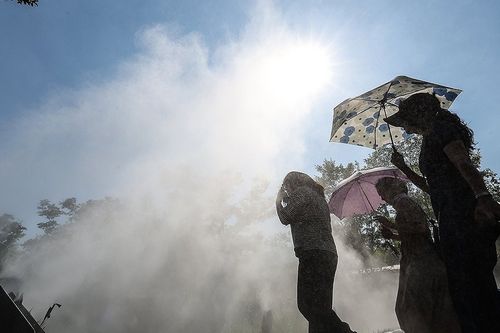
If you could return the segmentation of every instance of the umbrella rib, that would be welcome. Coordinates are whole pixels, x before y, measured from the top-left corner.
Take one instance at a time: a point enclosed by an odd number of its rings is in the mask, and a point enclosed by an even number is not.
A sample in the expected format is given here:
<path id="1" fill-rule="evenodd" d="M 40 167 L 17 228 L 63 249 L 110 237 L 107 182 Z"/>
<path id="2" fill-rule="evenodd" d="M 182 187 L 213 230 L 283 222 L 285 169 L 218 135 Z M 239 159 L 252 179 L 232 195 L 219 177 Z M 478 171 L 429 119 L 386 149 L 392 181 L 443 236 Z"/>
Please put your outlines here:
<path id="1" fill-rule="evenodd" d="M 381 101 L 376 99 L 372 99 L 357 97 L 355 97 L 350 100 L 357 100 L 371 102 L 379 103 Z"/>
<path id="2" fill-rule="evenodd" d="M 414 92 L 409 93 L 405 94 L 397 95 L 395 96 L 398 97 L 404 96 L 408 94 L 412 94 L 417 93 L 424 90 L 431 88 L 433 88 L 433 86 L 441 87 L 449 89 L 448 88 L 450 87 L 447 87 L 432 83 L 428 82 L 423 82 L 418 84 L 429 84 L 431 85 L 417 90 Z M 391 84 L 392 86 L 392 81 Z"/>
<path id="3" fill-rule="evenodd" d="M 367 107 L 367 108 L 362 111 L 360 111 L 359 114 L 358 112 L 356 116 L 358 116 L 373 108 L 375 105 L 374 105 Z M 354 116 L 353 119 L 355 118 Z"/>
<path id="4" fill-rule="evenodd" d="M 432 86 L 430 87 L 425 87 L 421 89 L 419 89 L 413 92 L 411 92 L 404 94 L 398 96 L 398 97 L 416 94 L 422 91 L 426 90 L 430 88 L 434 88 Z"/>
<path id="5" fill-rule="evenodd" d="M 400 95 L 396 95 L 396 97 L 400 97 L 410 95 L 416 94 L 420 92 L 431 88 L 438 87 L 448 89 L 457 89 L 429 82 L 423 82 L 420 84 L 428 85 L 412 92 L 404 93 Z M 399 107 L 398 106 L 392 103 L 388 102 L 385 103 L 390 104 L 397 107 Z M 387 92 L 385 93 L 387 94 L 391 87 L 393 82 L 391 82 L 391 84 Z"/>
<path id="6" fill-rule="evenodd" d="M 387 95 L 391 88 L 394 82 L 394 80 L 390 81 L 390 82 L 389 86 L 387 90 L 384 94 L 383 101 L 385 103 L 387 99 Z"/>
<path id="7" fill-rule="evenodd" d="M 362 186 L 359 180 L 357 180 L 357 182 L 359 185 L 359 187 L 365 198 L 369 205 L 372 210 L 372 211 L 376 211 L 375 210 L 372 205 L 365 192 L 364 191 Z"/>
<path id="8" fill-rule="evenodd" d="M 369 106 L 365 109 L 357 113 L 357 117 L 358 116 L 363 113 L 367 111 L 373 107 L 373 105 Z M 331 138 L 330 140 L 334 137 L 335 133 L 339 130 L 341 126 L 339 126 L 335 131 L 334 133 L 333 131 L 333 127 L 332 130 Z M 350 119 L 344 119 L 343 122 L 346 122 L 352 120 Z"/>
<path id="9" fill-rule="evenodd" d="M 399 106 L 391 102 L 387 101 L 386 100 L 386 104 L 392 106 L 399 108 Z"/>
<path id="10" fill-rule="evenodd" d="M 361 111 L 356 115 L 358 116 L 363 113 L 374 107 L 374 105 L 372 105 L 368 107 L 362 111 Z"/>
<path id="11" fill-rule="evenodd" d="M 361 179 L 360 177 L 359 182 L 367 183 L 366 184 L 374 185 L 376 184 L 369 181 L 362 178 Z"/>
<path id="12" fill-rule="evenodd" d="M 359 114 L 363 113 L 368 110 L 374 107 L 375 104 L 379 102 L 376 101 L 371 101 L 374 102 L 374 105 L 369 106 L 363 110 L 357 113 L 357 115 L 361 115 Z"/>
<path id="13" fill-rule="evenodd" d="M 360 100 L 364 101 L 377 103 L 381 102 L 381 100 L 377 100 L 367 99 L 355 97 L 351 100 Z M 403 96 L 405 96 L 409 94 L 415 94 L 430 88 L 433 88 L 431 87 L 426 87 L 406 94 L 398 95 L 398 97 Z M 374 107 L 374 105 L 368 107 L 362 111 L 358 112 L 357 116 L 358 115 L 359 115 Z M 391 102 L 385 101 L 384 103 L 388 104 L 395 107 L 399 107 L 399 106 Z M 391 82 L 388 89 L 384 95 L 385 96 L 386 96 L 392 86 L 393 83 Z"/>
<path id="14" fill-rule="evenodd" d="M 386 106 L 389 105 L 396 108 L 400 107 L 393 102 L 398 98 L 406 97 L 431 89 L 438 87 L 441 88 L 458 90 L 460 94 L 460 89 L 445 86 L 406 77 L 402 77 L 404 82 L 409 83 L 409 86 L 399 91 L 396 90 L 391 96 L 390 101 L 388 101 L 388 97 L 391 87 L 396 84 L 395 80 L 400 76 L 371 90 L 357 97 L 350 99 L 348 99 L 342 103 L 349 101 L 359 101 L 359 104 L 368 104 L 370 105 L 355 114 L 358 116 L 372 109 L 376 109 L 376 105 L 379 104 L 378 115 L 376 120 L 373 140 L 374 144 L 371 148 L 376 149 L 378 144 L 378 134 L 377 129 L 380 123 L 381 109 L 383 108 L 385 118 L 387 118 L 387 113 Z M 342 126 L 342 123 L 346 124 L 353 119 L 347 119 L 344 116 L 341 123 L 339 120 L 332 125 L 332 133 L 329 141 L 333 141 L 333 137 Z M 386 90 L 383 94 L 383 98 L 379 100 L 371 99 L 370 96 L 380 94 L 386 86 Z M 391 129 L 391 127 L 388 123 L 389 136 L 392 144 L 394 147 L 394 140 Z M 416 90 L 408 92 L 409 88 L 415 89 Z M 351 108 L 343 108 L 347 110 Z M 339 104 L 334 110 L 339 106 Z M 337 127 L 335 131 L 333 130 Z"/>
<path id="15" fill-rule="evenodd" d="M 381 88 L 386 85 L 390 83 L 391 82 L 387 82 L 383 84 L 377 87 L 376 87 L 369 91 L 359 96 L 361 96 L 367 94 L 373 91 L 377 91 L 376 90 Z"/>
<path id="16" fill-rule="evenodd" d="M 340 187 L 335 190 L 334 192 L 339 191 L 339 190 L 344 188 L 344 186 L 349 186 L 346 192 L 346 193 L 350 193 L 349 192 L 353 186 L 354 184 L 354 182 L 350 183 L 348 183 L 343 186 Z M 339 216 L 342 216 L 343 212 L 344 205 L 341 205 L 340 209 Z"/>
<path id="17" fill-rule="evenodd" d="M 355 97 L 350 100 L 359 100 L 371 102 L 378 103 L 381 101 L 379 100 L 374 100 L 361 97 Z M 393 82 L 392 81 L 383 84 L 373 89 L 372 91 L 375 90 L 379 89 L 388 84 L 389 84 L 389 90 Z M 371 105 L 370 107 L 358 113 L 359 114 L 371 108 Z"/>
<path id="18" fill-rule="evenodd" d="M 350 189 L 353 185 L 354 184 L 350 182 L 348 183 L 347 183 L 335 189 L 333 192 L 336 192 L 345 187 L 349 186 L 347 192 L 351 190 Z"/>
<path id="19" fill-rule="evenodd" d="M 346 183 L 334 189 L 328 203 L 331 213 L 342 219 L 353 214 L 364 214 L 371 209 L 371 212 L 376 212 L 376 206 L 380 202 L 379 197 L 375 197 L 374 187 L 379 179 L 383 177 L 399 178 L 407 182 L 408 178 L 401 178 L 405 176 L 394 167 L 383 167 L 379 168 L 374 168 L 367 170 L 362 170 L 345 179 Z M 353 201 L 357 203 L 349 206 L 345 204 Z M 365 211 L 361 213 L 360 209 Z M 336 209 L 332 210 L 333 206 Z"/>

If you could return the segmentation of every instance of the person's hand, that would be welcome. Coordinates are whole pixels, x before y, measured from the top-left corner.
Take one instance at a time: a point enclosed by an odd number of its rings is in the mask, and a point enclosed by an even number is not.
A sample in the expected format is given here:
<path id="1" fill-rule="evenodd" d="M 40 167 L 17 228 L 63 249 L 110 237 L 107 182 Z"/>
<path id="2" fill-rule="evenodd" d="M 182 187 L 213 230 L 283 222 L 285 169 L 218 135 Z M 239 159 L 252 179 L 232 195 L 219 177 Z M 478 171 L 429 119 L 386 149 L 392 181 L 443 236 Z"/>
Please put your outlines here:
<path id="1" fill-rule="evenodd" d="M 395 150 L 394 149 L 391 158 L 391 163 L 397 167 L 397 168 L 401 169 L 405 167 L 406 167 L 406 163 L 405 163 L 403 155 L 398 152 Z"/>
<path id="2" fill-rule="evenodd" d="M 392 239 L 394 238 L 394 234 L 389 228 L 382 226 L 381 231 L 382 236 L 386 239 Z"/>
<path id="3" fill-rule="evenodd" d="M 496 225 L 500 219 L 500 204 L 493 199 L 491 195 L 486 196 L 478 197 L 475 210 L 475 221 L 481 225 L 485 226 L 492 225 Z"/>
<path id="4" fill-rule="evenodd" d="M 392 223 L 384 216 L 380 215 L 378 215 L 374 217 L 374 220 L 378 222 L 383 226 L 390 228 Z"/>

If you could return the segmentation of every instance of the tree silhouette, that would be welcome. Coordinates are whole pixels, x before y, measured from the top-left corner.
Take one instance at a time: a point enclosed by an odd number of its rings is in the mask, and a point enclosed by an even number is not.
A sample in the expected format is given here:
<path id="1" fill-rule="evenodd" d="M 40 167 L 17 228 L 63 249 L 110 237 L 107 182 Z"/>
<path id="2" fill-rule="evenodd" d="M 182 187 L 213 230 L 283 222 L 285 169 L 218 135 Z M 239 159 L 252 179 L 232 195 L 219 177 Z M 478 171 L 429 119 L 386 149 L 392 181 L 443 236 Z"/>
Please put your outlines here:
<path id="1" fill-rule="evenodd" d="M 45 234 L 49 234 L 53 232 L 57 227 L 59 223 L 55 219 L 59 217 L 64 213 L 60 207 L 46 199 L 42 199 L 37 207 L 38 215 L 47 219 L 47 221 L 45 222 L 38 223 L 37 226 L 44 231 Z"/>
<path id="2" fill-rule="evenodd" d="M 4 214 L 0 216 L 0 244 L 6 247 L 8 247 L 16 243 L 20 239 L 24 236 L 24 232 L 26 229 L 15 217 L 9 214 Z"/>
<path id="3" fill-rule="evenodd" d="M 16 0 L 18 4 L 26 5 L 34 7 L 32 6 L 38 6 L 38 0 Z"/>
<path id="4" fill-rule="evenodd" d="M 8 214 L 0 215 L 0 270 L 1 272 L 3 262 L 8 254 L 12 253 L 12 249 L 16 246 L 17 242 L 25 235 L 24 232 L 27 229 L 12 215 Z"/>
<path id="5" fill-rule="evenodd" d="M 374 222 L 370 215 L 359 215 L 339 222 L 333 225 L 337 233 L 342 234 L 347 244 L 357 251 L 366 259 L 375 257 L 387 264 L 397 263 L 399 248 L 399 244 L 393 241 L 384 239 L 381 233 L 378 223 Z M 316 169 L 319 173 L 317 180 L 325 187 L 325 193 L 329 199 L 333 189 L 340 181 L 348 177 L 358 170 L 379 167 L 393 166 L 390 161 L 393 150 L 391 146 L 387 145 L 372 152 L 364 161 L 364 165 L 354 162 L 343 165 L 331 160 L 325 160 L 322 165 L 317 165 Z M 418 136 L 414 136 L 400 143 L 395 148 L 404 155 L 408 166 L 418 173 L 419 156 L 422 139 Z M 429 196 L 411 183 L 409 189 L 409 194 L 424 210 L 429 217 L 435 219 Z M 496 200 L 500 200 L 500 182 L 497 173 L 487 168 L 482 171 L 487 188 Z M 479 149 L 474 149 L 470 157 L 477 167 L 481 169 L 481 155 Z M 388 211 L 387 207 L 383 206 L 378 210 L 385 215 Z"/>

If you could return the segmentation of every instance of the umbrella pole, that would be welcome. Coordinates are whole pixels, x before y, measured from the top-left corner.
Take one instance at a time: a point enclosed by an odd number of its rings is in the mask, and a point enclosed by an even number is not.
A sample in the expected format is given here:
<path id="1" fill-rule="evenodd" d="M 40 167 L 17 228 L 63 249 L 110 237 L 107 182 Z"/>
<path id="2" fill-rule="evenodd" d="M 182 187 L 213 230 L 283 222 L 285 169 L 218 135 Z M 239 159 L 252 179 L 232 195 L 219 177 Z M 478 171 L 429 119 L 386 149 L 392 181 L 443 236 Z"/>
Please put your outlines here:
<path id="1" fill-rule="evenodd" d="M 390 124 L 387 123 L 388 127 L 389 133 L 390 138 L 392 147 L 394 152 L 396 152 L 397 151 L 395 146 L 394 143 Z M 383 111 L 384 111 L 385 118 L 387 118 L 387 116 L 385 106 L 385 102 L 382 107 L 383 107 Z"/>
<path id="2" fill-rule="evenodd" d="M 381 105 L 384 111 L 385 118 L 387 118 L 387 116 L 385 106 L 387 100 L 387 96 L 394 82 L 394 80 L 393 79 L 390 83 L 388 88 L 384 95 Z M 392 134 L 390 127 L 390 126 L 387 122 L 390 138 L 392 146 L 394 152 L 396 152 L 396 150 L 393 139 Z"/>
<path id="3" fill-rule="evenodd" d="M 360 182 L 358 181 L 356 182 L 359 184 L 361 192 L 362 192 L 371 208 L 374 213 L 375 211 L 375 210 L 372 205 L 362 187 Z M 389 241 L 388 239 L 387 244 L 392 251 L 397 257 L 399 254 L 399 252 L 396 247 L 392 244 L 390 240 Z M 393 149 L 395 149 L 394 144 L 393 145 Z M 387 208 L 385 207 L 386 212 L 387 212 Z"/>
<path id="4" fill-rule="evenodd" d="M 359 184 L 360 189 L 369 205 L 373 212 L 375 212 L 375 210 L 372 205 L 366 194 L 363 189 L 360 182 L 358 181 L 360 180 L 357 180 L 358 186 Z"/>

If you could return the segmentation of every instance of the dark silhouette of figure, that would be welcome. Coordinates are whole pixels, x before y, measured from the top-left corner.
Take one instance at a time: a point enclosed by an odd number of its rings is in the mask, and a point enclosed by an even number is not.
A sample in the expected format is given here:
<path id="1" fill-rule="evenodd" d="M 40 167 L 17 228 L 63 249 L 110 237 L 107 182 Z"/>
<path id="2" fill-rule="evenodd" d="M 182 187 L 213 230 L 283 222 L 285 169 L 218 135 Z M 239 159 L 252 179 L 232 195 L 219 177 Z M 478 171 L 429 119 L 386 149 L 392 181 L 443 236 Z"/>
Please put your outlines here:
<path id="1" fill-rule="evenodd" d="M 441 109 L 439 101 L 435 96 L 426 93 L 414 94 L 400 103 L 399 112 L 387 118 L 386 122 L 392 125 L 402 127 L 409 133 L 415 133 L 424 136 L 420 154 L 419 167 L 423 177 L 414 172 L 405 164 L 403 156 L 397 152 L 393 153 L 392 162 L 411 179 L 414 184 L 430 194 L 434 212 L 438 220 L 441 255 L 446 266 L 450 292 L 463 332 L 471 333 L 478 332 L 500 332 L 500 299 L 493 273 L 493 269 L 497 260 L 495 242 L 499 234 L 498 221 L 500 217 L 500 206 L 488 192 L 481 175 L 471 161 L 470 155 L 473 145 L 473 133 L 461 120 L 458 116 L 447 110 Z"/>
<path id="2" fill-rule="evenodd" d="M 276 200 L 277 213 L 282 224 L 291 226 L 292 235 L 295 253 L 299 260 L 297 290 L 297 301 L 299 310 L 308 321 L 310 333 L 336 332 L 343 333 L 352 333 L 347 323 L 342 322 L 332 308 L 332 302 L 333 286 L 337 263 L 337 253 L 332 233 L 329 209 L 325 199 L 323 187 L 306 174 L 298 172 L 290 172 L 285 178 Z"/>
<path id="3" fill-rule="evenodd" d="M 395 223 L 390 222 L 385 216 L 374 217 L 377 221 L 381 223 L 383 236 L 389 239 L 401 240 L 401 254 L 399 284 L 395 310 L 401 328 L 407 333 L 461 333 L 460 327 L 449 293 L 445 266 L 439 257 L 434 245 L 427 222 L 427 216 L 420 206 L 407 195 L 407 188 L 405 183 L 399 179 L 393 178 L 381 178 L 376 185 L 377 191 L 384 201 L 392 205 L 396 211 Z"/>

